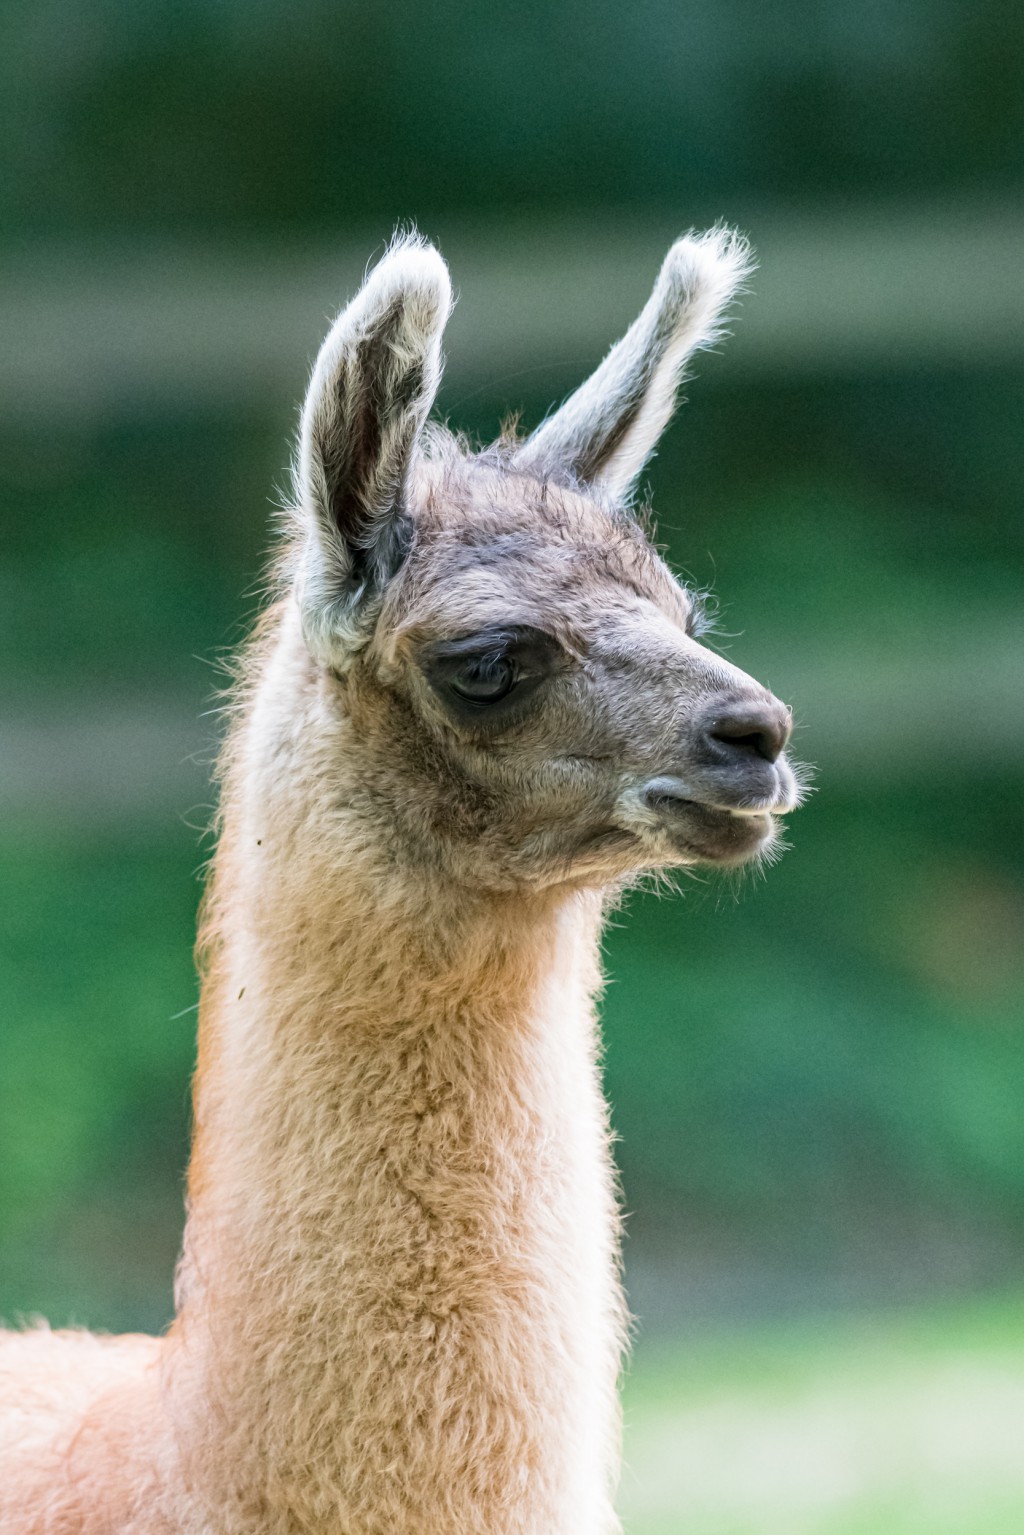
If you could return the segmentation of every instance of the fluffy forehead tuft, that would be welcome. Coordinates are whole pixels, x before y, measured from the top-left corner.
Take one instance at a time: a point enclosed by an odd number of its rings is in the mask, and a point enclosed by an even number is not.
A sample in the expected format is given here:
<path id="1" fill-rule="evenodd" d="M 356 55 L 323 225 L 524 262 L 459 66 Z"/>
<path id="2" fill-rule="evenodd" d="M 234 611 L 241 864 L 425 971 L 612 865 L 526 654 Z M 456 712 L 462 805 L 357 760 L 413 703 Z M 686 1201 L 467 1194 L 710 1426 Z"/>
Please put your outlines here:
<path id="1" fill-rule="evenodd" d="M 502 461 L 500 449 L 473 455 L 463 452 L 456 438 L 437 436 L 429 456 L 420 459 L 408 488 L 416 532 L 409 560 L 385 601 L 382 627 L 393 634 L 470 632 L 496 622 L 533 624 L 551 631 L 568 644 L 616 610 L 650 602 L 674 623 L 685 625 L 690 608 L 687 597 L 650 542 L 637 520 L 617 503 L 585 490 L 516 473 Z"/>

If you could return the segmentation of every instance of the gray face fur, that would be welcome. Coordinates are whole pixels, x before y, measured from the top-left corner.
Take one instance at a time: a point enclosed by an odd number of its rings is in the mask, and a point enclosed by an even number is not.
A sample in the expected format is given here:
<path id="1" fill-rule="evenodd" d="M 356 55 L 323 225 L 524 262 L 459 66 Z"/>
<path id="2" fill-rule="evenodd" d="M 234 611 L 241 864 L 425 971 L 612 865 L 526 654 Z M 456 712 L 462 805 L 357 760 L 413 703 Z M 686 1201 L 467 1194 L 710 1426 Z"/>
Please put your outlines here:
<path id="1" fill-rule="evenodd" d="M 332 329 L 317 361 L 303 414 L 297 477 L 299 524 L 295 581 L 306 641 L 333 708 L 347 721 L 346 762 L 364 803 L 404 857 L 489 889 L 570 881 L 600 885 L 648 869 L 700 863 L 737 864 L 769 848 L 778 816 L 800 800 L 784 750 L 790 730 L 789 712 L 760 685 L 699 643 L 700 611 L 651 546 L 625 501 L 670 414 L 688 355 L 717 337 L 720 314 L 748 269 L 745 247 L 733 236 L 717 231 L 672 247 L 647 307 L 594 375 L 528 439 L 472 454 L 446 432 L 425 425 L 440 377 L 440 337 L 451 304 L 447 271 L 437 251 L 412 239 L 394 246 Z"/>

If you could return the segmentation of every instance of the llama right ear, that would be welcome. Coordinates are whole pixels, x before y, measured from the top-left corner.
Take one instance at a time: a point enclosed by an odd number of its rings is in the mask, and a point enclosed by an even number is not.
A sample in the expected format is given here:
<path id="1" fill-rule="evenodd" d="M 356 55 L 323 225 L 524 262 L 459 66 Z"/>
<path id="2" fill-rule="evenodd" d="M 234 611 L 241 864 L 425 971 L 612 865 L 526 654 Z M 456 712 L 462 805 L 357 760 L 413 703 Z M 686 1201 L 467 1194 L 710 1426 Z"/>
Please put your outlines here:
<path id="1" fill-rule="evenodd" d="M 407 504 L 407 484 L 417 442 L 437 392 L 441 371 L 441 336 L 451 308 L 451 287 L 446 265 L 437 250 L 413 235 L 393 245 L 369 276 L 363 287 L 335 322 L 318 355 L 303 408 L 295 478 L 297 506 L 304 532 L 296 582 L 307 642 L 315 658 L 340 666 L 367 640 L 383 588 L 399 568 L 411 541 L 412 525 Z"/>

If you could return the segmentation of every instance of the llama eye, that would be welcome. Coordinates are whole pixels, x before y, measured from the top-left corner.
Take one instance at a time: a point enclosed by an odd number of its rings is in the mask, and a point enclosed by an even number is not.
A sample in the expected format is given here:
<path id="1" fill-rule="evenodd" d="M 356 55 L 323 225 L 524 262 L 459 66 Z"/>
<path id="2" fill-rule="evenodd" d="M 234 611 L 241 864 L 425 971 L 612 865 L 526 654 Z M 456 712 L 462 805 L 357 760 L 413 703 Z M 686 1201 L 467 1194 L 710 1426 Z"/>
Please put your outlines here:
<path id="1" fill-rule="evenodd" d="M 461 667 L 457 673 L 449 679 L 449 686 L 456 695 L 465 700 L 481 704 L 493 703 L 505 698 L 517 682 L 517 670 L 515 664 L 506 656 L 487 655 L 474 658 Z"/>
<path id="2" fill-rule="evenodd" d="M 544 684 L 568 668 L 569 657 L 554 637 L 536 627 L 519 623 L 511 623 L 486 630 L 448 636 L 426 643 L 416 657 L 427 681 L 446 707 L 450 720 L 470 730 L 485 732 L 493 728 L 509 729 L 520 716 L 523 706 Z"/>

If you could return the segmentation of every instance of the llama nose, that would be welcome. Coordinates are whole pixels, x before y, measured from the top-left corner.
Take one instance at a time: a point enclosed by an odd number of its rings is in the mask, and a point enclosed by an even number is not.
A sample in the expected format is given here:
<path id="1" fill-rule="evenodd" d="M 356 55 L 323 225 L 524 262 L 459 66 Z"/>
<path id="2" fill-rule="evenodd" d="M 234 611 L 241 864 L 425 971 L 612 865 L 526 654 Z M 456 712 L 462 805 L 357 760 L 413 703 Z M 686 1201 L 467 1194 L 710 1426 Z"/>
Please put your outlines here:
<path id="1" fill-rule="evenodd" d="M 739 758 L 755 756 L 771 763 L 776 761 L 788 742 L 792 726 L 791 714 L 777 699 L 771 698 L 759 703 L 742 702 L 719 710 L 710 718 L 706 727 L 706 738 L 715 755 L 730 762 Z"/>

